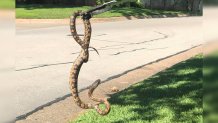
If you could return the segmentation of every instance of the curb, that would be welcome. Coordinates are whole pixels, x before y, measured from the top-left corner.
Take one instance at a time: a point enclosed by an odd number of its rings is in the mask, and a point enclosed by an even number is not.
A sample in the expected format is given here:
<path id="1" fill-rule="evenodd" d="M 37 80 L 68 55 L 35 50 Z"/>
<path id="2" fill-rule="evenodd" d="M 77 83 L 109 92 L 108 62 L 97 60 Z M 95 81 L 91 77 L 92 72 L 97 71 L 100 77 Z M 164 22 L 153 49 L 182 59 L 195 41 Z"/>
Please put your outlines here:
<path id="1" fill-rule="evenodd" d="M 157 15 L 141 16 L 128 16 L 118 17 L 102 18 L 93 18 L 90 20 L 94 23 L 105 22 L 110 22 L 119 21 L 128 20 L 143 19 L 160 18 L 165 18 L 182 17 L 189 17 L 192 15 L 188 14 L 170 14 L 166 15 Z M 69 24 L 69 18 L 65 18 L 67 19 L 16 19 L 16 24 Z"/>

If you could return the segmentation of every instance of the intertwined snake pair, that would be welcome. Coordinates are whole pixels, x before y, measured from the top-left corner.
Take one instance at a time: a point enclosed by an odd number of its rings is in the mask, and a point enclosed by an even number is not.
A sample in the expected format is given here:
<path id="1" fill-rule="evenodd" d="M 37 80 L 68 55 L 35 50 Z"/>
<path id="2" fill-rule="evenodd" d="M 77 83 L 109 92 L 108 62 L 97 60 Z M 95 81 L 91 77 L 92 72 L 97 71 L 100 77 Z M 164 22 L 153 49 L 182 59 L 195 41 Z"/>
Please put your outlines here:
<path id="1" fill-rule="evenodd" d="M 97 112 L 101 115 L 105 115 L 109 113 L 110 111 L 110 105 L 106 98 L 104 99 L 100 98 L 96 98 L 92 96 L 93 92 L 100 83 L 100 80 L 96 80 L 91 86 L 89 89 L 88 95 L 90 99 L 99 103 L 95 105 L 91 104 L 87 104 L 81 101 L 78 94 L 78 78 L 80 70 L 83 64 L 83 63 L 87 63 L 89 59 L 89 51 L 90 45 L 89 47 L 91 35 L 92 30 L 90 21 L 91 15 L 87 13 L 78 11 L 73 14 L 70 19 L 70 27 L 71 33 L 76 42 L 81 46 L 81 50 L 79 55 L 74 62 L 70 72 L 70 75 L 69 82 L 72 93 L 72 96 L 76 104 L 80 107 L 84 109 L 96 109 Z M 82 40 L 77 33 L 76 26 L 76 18 L 80 16 L 81 16 L 85 27 L 84 39 Z M 99 104 L 102 104 L 100 103 L 104 103 L 106 108 L 105 109 L 105 110 L 100 109 Z"/>

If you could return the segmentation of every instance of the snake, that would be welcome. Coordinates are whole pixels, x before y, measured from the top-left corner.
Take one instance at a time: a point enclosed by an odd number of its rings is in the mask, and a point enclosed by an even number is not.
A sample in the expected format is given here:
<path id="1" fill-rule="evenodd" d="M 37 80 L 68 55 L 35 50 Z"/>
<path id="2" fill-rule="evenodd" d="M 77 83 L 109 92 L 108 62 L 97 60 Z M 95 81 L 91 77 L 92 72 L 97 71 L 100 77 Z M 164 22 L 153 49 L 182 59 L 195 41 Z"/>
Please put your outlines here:
<path id="1" fill-rule="evenodd" d="M 88 13 L 80 11 L 76 11 L 78 12 L 74 12 L 70 17 L 70 30 L 72 35 L 76 42 L 80 45 L 81 49 L 81 50 L 78 56 L 75 61 L 74 61 L 71 69 L 70 72 L 69 82 L 72 95 L 73 99 L 77 106 L 78 106 L 83 109 L 95 109 L 99 115 L 107 115 L 110 111 L 110 104 L 107 99 L 108 98 L 99 98 L 93 97 L 93 93 L 94 91 L 98 86 L 101 82 L 101 80 L 99 79 L 94 82 L 90 87 L 88 91 L 88 97 L 92 100 L 96 102 L 97 102 L 97 104 L 85 103 L 80 99 L 78 89 L 78 78 L 81 68 L 83 64 L 88 62 L 89 58 L 89 48 L 93 48 L 89 46 L 91 37 L 92 29 L 90 21 L 91 15 L 88 14 Z M 83 40 L 80 38 L 77 32 L 76 27 L 76 18 L 81 16 L 82 18 L 85 30 L 84 32 L 84 36 Z M 103 109 L 100 108 L 100 104 L 104 104 L 105 108 Z M 93 49 L 97 51 L 94 47 Z"/>

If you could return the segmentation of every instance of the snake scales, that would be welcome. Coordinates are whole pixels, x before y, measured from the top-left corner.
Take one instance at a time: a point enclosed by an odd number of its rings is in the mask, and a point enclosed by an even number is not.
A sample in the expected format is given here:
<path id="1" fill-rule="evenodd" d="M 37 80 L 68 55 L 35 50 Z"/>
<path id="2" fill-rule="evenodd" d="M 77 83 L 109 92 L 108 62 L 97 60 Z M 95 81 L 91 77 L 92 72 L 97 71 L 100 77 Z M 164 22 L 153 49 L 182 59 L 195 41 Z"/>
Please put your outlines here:
<path id="1" fill-rule="evenodd" d="M 81 50 L 79 55 L 74 62 L 70 72 L 70 76 L 69 81 L 70 87 L 72 92 L 72 96 L 76 104 L 80 107 L 84 109 L 96 109 L 97 112 L 101 115 L 105 115 L 109 113 L 110 111 L 110 105 L 106 98 L 96 98 L 92 96 L 93 92 L 97 87 L 100 83 L 100 81 L 99 79 L 94 82 L 89 89 L 88 94 L 89 98 L 93 100 L 94 101 L 98 102 L 98 103 L 94 105 L 89 103 L 87 104 L 81 101 L 81 100 L 78 94 L 78 78 L 80 70 L 83 64 L 83 63 L 87 63 L 89 59 L 89 47 L 91 35 L 92 30 L 90 21 L 91 15 L 87 14 L 88 13 L 77 11 L 79 12 L 75 12 L 70 18 L 70 27 L 71 33 L 76 42 L 81 46 Z M 82 40 L 77 33 L 76 26 L 76 18 L 78 17 L 81 16 L 83 21 L 84 27 L 85 28 L 84 39 Z M 105 106 L 105 108 L 104 110 L 100 109 L 99 104 L 101 104 L 102 102 Z"/>

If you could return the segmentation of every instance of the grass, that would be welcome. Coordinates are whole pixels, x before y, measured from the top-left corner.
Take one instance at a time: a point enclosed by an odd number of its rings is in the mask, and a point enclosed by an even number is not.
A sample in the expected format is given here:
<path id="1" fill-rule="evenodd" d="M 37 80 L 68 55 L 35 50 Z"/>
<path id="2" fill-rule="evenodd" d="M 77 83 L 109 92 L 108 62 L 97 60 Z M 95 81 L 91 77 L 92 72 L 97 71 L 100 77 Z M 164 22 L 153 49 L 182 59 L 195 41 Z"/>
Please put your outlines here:
<path id="1" fill-rule="evenodd" d="M 145 123 L 149 122 L 156 123 L 176 123 L 180 122 L 191 123 L 203 123 L 203 107 L 202 109 L 203 101 L 203 77 L 202 73 L 203 61 L 203 55 L 198 55 L 188 60 L 183 62 L 182 62 L 172 67 L 149 78 L 137 84 L 136 84 L 125 90 L 112 96 L 113 97 L 109 100 L 111 104 L 111 112 L 106 116 L 100 116 L 93 110 L 88 111 L 85 113 L 79 116 L 76 120 L 71 122 L 72 123 L 129 123 Z"/>
<path id="2" fill-rule="evenodd" d="M 0 9 L 14 9 L 15 7 L 15 0 L 0 0 Z"/>
<path id="3" fill-rule="evenodd" d="M 204 60 L 204 67 L 203 71 L 204 75 L 204 110 L 204 122 L 207 123 L 217 123 L 218 121 L 218 104 L 217 106 L 218 100 L 218 75 L 217 77 L 218 73 L 218 51 L 215 52 L 207 56 Z"/>
<path id="4" fill-rule="evenodd" d="M 23 6 L 21 5 L 16 7 L 16 18 L 29 19 L 58 19 L 69 18 L 70 15 L 74 12 L 80 10 L 87 10 L 91 8 L 90 6 L 76 7 L 57 6 L 45 5 L 27 5 Z M 171 15 L 175 15 L 183 13 L 185 13 L 186 12 L 178 11 L 172 11 L 158 10 L 154 10 L 139 8 L 115 8 L 111 10 L 93 17 L 98 18 L 105 18 L 114 17 L 127 16 L 125 17 L 133 16 L 138 17 L 138 16 L 157 15 L 165 15 L 163 14 Z"/>

